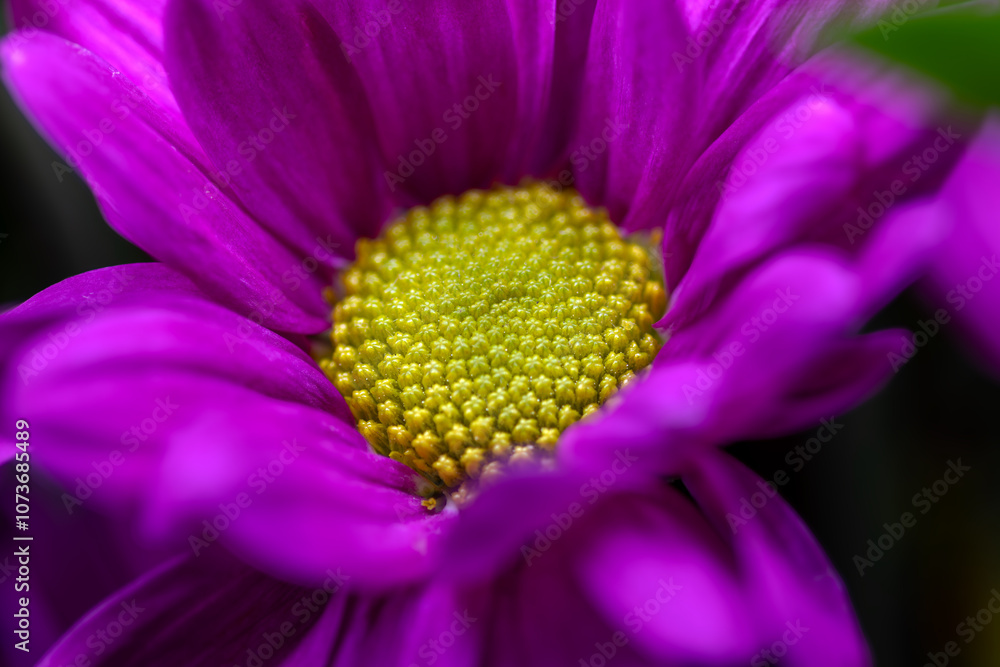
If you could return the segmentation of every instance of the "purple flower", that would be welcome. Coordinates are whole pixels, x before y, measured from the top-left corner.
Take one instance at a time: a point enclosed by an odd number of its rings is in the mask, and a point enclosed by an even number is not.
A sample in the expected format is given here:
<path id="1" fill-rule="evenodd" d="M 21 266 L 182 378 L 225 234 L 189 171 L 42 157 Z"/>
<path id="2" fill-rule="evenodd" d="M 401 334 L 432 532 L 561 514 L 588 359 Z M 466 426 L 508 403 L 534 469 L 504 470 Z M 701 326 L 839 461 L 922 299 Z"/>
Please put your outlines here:
<path id="1" fill-rule="evenodd" d="M 3 418 L 29 420 L 38 464 L 64 484 L 63 502 L 71 514 L 85 504 L 126 522 L 147 543 L 187 552 L 146 573 L 85 617 L 49 652 L 48 665 L 97 656 L 88 638 L 117 622 L 125 634 L 100 652 L 107 664 L 451 664 L 764 664 L 787 653 L 788 665 L 864 665 L 868 656 L 839 581 L 808 532 L 774 489 L 714 447 L 791 432 L 855 405 L 892 373 L 884 358 L 899 333 L 855 334 L 868 317 L 910 281 L 940 235 L 937 217 L 897 215 L 938 181 L 931 175 L 895 194 L 871 225 L 854 222 L 911 151 L 936 137 L 934 103 L 898 82 L 830 53 L 807 59 L 826 24 L 871 18 L 880 7 L 742 2 L 695 4 L 438 2 L 418 8 L 401 3 L 175 1 L 134 6 L 94 1 L 74 6 L 14 1 L 14 25 L 46 28 L 9 35 L 3 45 L 4 76 L 15 97 L 68 161 L 90 184 L 111 226 L 162 262 L 95 271 L 57 284 L 0 319 Z M 561 435 L 552 465 L 503 475 L 460 510 L 440 499 L 432 512 L 413 469 L 371 451 L 345 401 L 306 350 L 331 321 L 322 291 L 353 261 L 357 239 L 379 237 L 393 211 L 527 177 L 578 190 L 590 206 L 604 206 L 620 230 L 658 232 L 670 308 L 656 326 L 666 340 L 651 367 L 593 416 Z"/>

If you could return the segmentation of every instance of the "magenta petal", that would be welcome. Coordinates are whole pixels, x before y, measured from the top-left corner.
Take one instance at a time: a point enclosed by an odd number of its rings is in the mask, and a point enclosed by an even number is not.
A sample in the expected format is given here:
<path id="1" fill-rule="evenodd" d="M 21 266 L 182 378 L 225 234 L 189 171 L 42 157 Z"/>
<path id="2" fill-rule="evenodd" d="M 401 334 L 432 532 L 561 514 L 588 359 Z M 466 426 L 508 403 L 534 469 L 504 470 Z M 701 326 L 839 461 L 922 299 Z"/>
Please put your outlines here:
<path id="1" fill-rule="evenodd" d="M 778 4 L 764 0 L 684 0 L 681 4 L 691 38 L 674 58 L 678 66 L 695 72 L 702 81 L 700 107 L 709 116 L 702 121 L 720 131 L 752 103 L 781 81 L 793 68 L 799 65 L 821 45 L 827 29 L 847 30 L 851 26 L 860 27 L 873 22 L 891 5 L 891 0 L 858 0 L 848 3 L 831 0 L 794 0 Z"/>
<path id="2" fill-rule="evenodd" d="M 180 114 L 168 83 L 163 63 L 162 16 L 166 0 L 130 0 L 126 2 L 111 0 L 68 0 L 50 2 L 46 0 L 12 0 L 10 7 L 13 26 L 21 30 L 10 37 L 13 44 L 18 47 L 23 41 L 33 39 L 37 28 L 58 35 L 91 51 L 114 66 L 144 90 L 159 105 L 179 118 Z"/>
<path id="3" fill-rule="evenodd" d="M 629 640 L 660 659 L 686 664 L 735 664 L 753 653 L 765 600 L 759 600 L 753 613 L 747 608 L 748 599 L 738 570 L 725 544 L 689 501 L 673 488 L 665 487 L 647 496 L 620 496 L 598 508 L 575 557 L 578 576 L 589 596 L 609 621 L 623 624 Z"/>
<path id="4" fill-rule="evenodd" d="M 690 317 L 689 310 L 709 307 L 703 295 L 721 283 L 724 277 L 760 260 L 777 247 L 791 242 L 806 229 L 815 228 L 855 185 L 858 140 L 854 131 L 855 115 L 829 98 L 811 96 L 798 99 L 799 105 L 810 113 L 811 119 L 786 138 L 787 132 L 795 129 L 783 120 L 781 113 L 733 161 L 735 175 L 716 185 L 715 190 L 726 186 L 728 193 L 720 202 L 711 224 L 700 241 L 694 258 L 684 278 L 677 286 L 677 297 L 671 307 L 668 323 L 675 326 Z M 668 253 L 673 250 L 669 242 L 664 245 Z M 753 157 L 764 163 L 760 167 Z"/>
<path id="5" fill-rule="evenodd" d="M 586 478 L 567 470 L 560 470 L 555 473 L 535 472 L 508 476 L 495 485 L 483 490 L 476 501 L 460 512 L 457 520 L 445 540 L 442 548 L 441 569 L 440 575 L 449 579 L 472 581 L 489 578 L 493 573 L 525 558 L 524 544 L 530 544 L 533 531 L 544 527 L 551 519 L 552 514 L 560 511 L 579 498 L 581 485 L 587 482 Z M 509 520 L 516 515 L 517 521 Z"/>
<path id="6" fill-rule="evenodd" d="M 569 147 L 577 187 L 587 200 L 606 206 L 614 221 L 629 230 L 634 229 L 631 205 L 641 182 L 647 177 L 662 185 L 660 201 L 669 200 L 671 184 L 680 181 L 688 165 L 677 155 L 690 137 L 689 121 L 693 105 L 692 81 L 681 74 L 671 61 L 671 52 L 683 48 L 686 33 L 682 18 L 672 3 L 644 5 L 616 0 L 599 4 L 594 15 L 581 107 L 580 123 Z M 662 215 L 651 214 L 650 226 L 663 223 Z M 661 203 L 660 214 L 666 213 Z"/>
<path id="7" fill-rule="evenodd" d="M 174 559 L 112 595 L 82 618 L 46 654 L 39 663 L 42 667 L 82 664 L 78 657 L 83 655 L 89 665 L 147 665 L 151 667 L 175 667 L 179 665 L 217 665 L 243 663 L 262 646 L 279 660 L 290 653 L 318 619 L 318 614 L 294 614 L 293 610 L 300 599 L 314 591 L 274 580 L 228 557 L 222 557 L 213 562 L 188 556 Z"/>
<path id="8" fill-rule="evenodd" d="M 893 371 L 888 364 L 875 362 L 889 351 L 897 333 L 852 339 L 852 333 L 859 324 L 859 304 L 866 304 L 860 276 L 835 254 L 816 251 L 781 256 L 745 277 L 740 286 L 713 308 L 703 319 L 674 333 L 659 354 L 647 376 L 625 390 L 594 419 L 583 422 L 566 433 L 560 447 L 560 457 L 592 469 L 607 466 L 615 446 L 631 445 L 647 470 L 655 474 L 675 474 L 692 446 L 716 445 L 790 432 L 847 408 L 878 387 Z"/>
<path id="9" fill-rule="evenodd" d="M 138 265 L 90 273 L 65 281 L 0 319 L 3 417 L 31 420 L 34 436 L 48 445 L 38 452 L 38 462 L 66 486 L 63 502 L 70 511 L 83 504 L 138 521 L 143 536 L 157 543 L 204 553 L 219 538 L 249 562 L 306 583 L 321 581 L 329 567 L 343 567 L 361 585 L 389 585 L 421 576 L 429 567 L 428 546 L 447 517 L 428 518 L 416 495 L 414 473 L 403 465 L 369 452 L 343 400 L 313 361 L 289 341 L 193 293 L 189 282 L 159 265 Z"/>
<path id="10" fill-rule="evenodd" d="M 530 168 L 545 163 L 554 156 L 546 154 L 546 146 L 552 145 L 545 136 L 544 118 L 546 111 L 560 103 L 551 99 L 552 83 L 556 61 L 556 24 L 554 12 L 556 0 L 508 0 L 507 5 L 513 34 L 514 52 L 518 61 L 517 72 L 517 116 L 516 131 L 509 147 L 503 179 L 509 182 L 518 182 Z"/>
<path id="11" fill-rule="evenodd" d="M 756 650 L 765 649 L 791 629 L 796 641 L 789 648 L 786 660 L 797 667 L 863 667 L 870 664 L 868 652 L 842 583 L 817 542 L 799 518 L 774 489 L 750 471 L 726 455 L 718 454 L 700 460 L 693 471 L 684 477 L 684 481 L 710 521 L 731 549 L 746 589 L 748 608 L 760 630 Z M 757 511 L 751 516 L 745 509 L 748 505 Z"/>
<path id="12" fill-rule="evenodd" d="M 547 75 L 543 69 L 548 61 L 552 28 L 545 20 L 540 2 L 515 7 L 502 0 L 435 0 L 413 7 L 404 2 L 388 6 L 399 10 L 389 13 L 383 0 L 362 0 L 350 3 L 326 0 L 318 3 L 344 45 L 344 53 L 330 57 L 348 58 L 366 93 L 385 167 L 379 177 L 398 196 L 405 192 L 425 202 L 445 193 L 459 193 L 471 188 L 489 186 L 524 159 L 509 153 L 514 146 L 523 148 L 524 138 L 533 136 L 531 127 L 518 127 L 519 122 L 532 122 L 531 116 L 546 99 Z M 390 16 L 370 39 L 363 32 L 387 12 Z"/>
<path id="13" fill-rule="evenodd" d="M 615 654 L 605 664 L 626 667 L 649 667 L 664 663 L 646 659 L 638 650 L 634 640 L 623 646 L 612 644 L 612 637 L 623 635 L 622 618 L 610 618 L 597 609 L 587 594 L 593 582 L 583 580 L 574 565 L 593 524 L 572 527 L 537 560 L 501 574 L 495 578 L 482 602 L 484 606 L 484 654 L 489 657 L 482 663 L 495 667 L 546 667 L 557 665 L 601 664 L 602 654 L 599 644 L 604 646 L 604 655 Z M 616 571 L 629 570 L 636 564 L 634 552 L 620 552 L 615 563 Z"/>
<path id="14" fill-rule="evenodd" d="M 442 667 L 462 667 L 481 663 L 490 650 L 483 646 L 480 636 L 486 632 L 489 621 L 485 618 L 479 601 L 449 586 L 428 585 L 395 590 L 385 597 L 358 596 L 341 620 L 336 636 L 337 644 L 328 646 L 331 658 L 320 664 L 332 667 L 353 667 L 357 665 L 375 665 L 387 667 L 408 667 L 433 664 Z"/>
<path id="15" fill-rule="evenodd" d="M 945 323 L 955 320 L 962 333 L 986 362 L 993 373 L 1000 376 L 1000 289 L 995 282 L 1000 271 L 1000 227 L 996 222 L 1000 197 L 996 185 L 1000 176 L 1000 118 L 994 113 L 987 121 L 973 145 L 952 174 L 938 199 L 928 204 L 927 209 L 912 211 L 917 219 L 939 211 L 952 220 L 951 232 L 946 241 L 938 250 L 931 271 L 921 287 Z"/>
<path id="16" fill-rule="evenodd" d="M 183 125 L 175 125 L 168 114 L 119 72 L 93 54 L 44 32 L 20 45 L 9 37 L 3 44 L 4 77 L 21 104 L 59 148 L 67 153 L 90 185 L 109 223 L 130 241 L 192 278 L 217 300 L 280 330 L 311 332 L 323 329 L 328 308 L 320 296 L 326 271 L 321 271 L 284 247 L 211 183 L 208 162 Z M 318 241 L 309 246 L 310 261 L 333 259 Z"/>
<path id="17" fill-rule="evenodd" d="M 942 248 L 952 222 L 952 213 L 935 202 L 920 201 L 913 203 L 902 203 L 882 220 L 878 226 L 870 231 L 868 240 L 858 251 L 857 269 L 867 287 L 857 307 L 862 319 L 874 316 L 877 312 L 932 266 L 933 260 L 940 257 Z"/>
<path id="18" fill-rule="evenodd" d="M 305 256 L 320 239 L 330 238 L 340 257 L 352 257 L 356 237 L 376 235 L 391 206 L 379 173 L 368 106 L 357 78 L 340 49 L 336 35 L 308 2 L 254 2 L 220 12 L 212 0 L 178 0 L 167 7 L 166 26 L 167 65 L 174 91 L 193 130 L 218 170 L 227 172 L 238 195 L 250 212 L 274 233 Z"/>
<path id="19" fill-rule="evenodd" d="M 542 130 L 533 156 L 531 174 L 546 174 L 551 173 L 559 157 L 564 163 L 571 149 L 567 149 L 569 138 L 575 133 L 580 111 L 580 98 L 583 88 L 592 22 L 597 3 L 585 2 L 581 4 L 559 0 L 547 3 L 548 11 L 554 12 L 550 18 L 555 24 L 554 47 L 549 102 L 542 125 Z M 555 177 L 566 177 L 562 172 L 554 172 Z"/>
<path id="20" fill-rule="evenodd" d="M 575 540 L 572 551 L 574 569 L 587 594 L 608 621 L 622 629 L 631 646 L 670 664 L 727 665 L 766 662 L 759 652 L 785 637 L 789 664 L 861 667 L 868 664 L 866 649 L 841 584 L 813 538 L 773 488 L 724 454 L 710 453 L 697 459 L 682 478 L 696 504 L 668 485 L 647 493 L 618 497 L 589 511 L 582 520 L 589 529 L 561 539 Z"/>
<path id="21" fill-rule="evenodd" d="M 936 171 L 916 175 L 903 170 L 914 153 L 942 139 L 936 126 L 933 103 L 924 95 L 869 68 L 859 67 L 842 85 L 829 85 L 819 79 L 778 109 L 736 155 L 727 174 L 716 181 L 712 191 L 723 195 L 689 265 L 686 256 L 686 238 L 676 238 L 683 225 L 670 225 L 664 244 L 670 270 L 676 275 L 684 274 L 665 324 L 677 326 L 712 306 L 714 294 L 738 282 L 748 268 L 795 243 L 824 243 L 854 254 L 864 253 L 889 222 L 880 215 L 875 230 L 858 218 L 861 207 L 883 210 L 876 197 L 889 204 L 893 213 L 937 186 Z M 939 232 L 930 218 L 914 231 L 914 238 L 891 251 L 877 250 L 879 261 L 890 260 L 881 270 L 882 283 L 896 291 L 914 276 L 914 268 L 926 255 L 926 247 Z M 848 65 L 842 58 L 830 58 L 812 67 L 835 80 Z M 692 201 L 692 205 L 671 218 L 671 224 L 688 215 L 704 215 Z M 871 302 L 879 307 L 892 290 L 872 289 Z M 945 158 L 958 157 L 961 147 L 945 143 Z"/>
<path id="22" fill-rule="evenodd" d="M 634 202 L 637 211 L 647 211 L 641 215 L 637 215 L 631 225 L 635 229 L 649 228 L 664 223 L 664 270 L 668 286 L 677 285 L 687 270 L 695 253 L 700 247 L 702 237 L 716 213 L 724 183 L 737 158 L 747 145 L 767 124 L 775 121 L 776 114 L 795 100 L 811 95 L 818 79 L 806 72 L 796 72 L 756 101 L 717 136 L 708 136 L 703 139 L 707 144 L 704 149 L 694 148 L 695 153 L 686 157 L 692 163 L 680 183 L 672 183 L 668 186 L 677 192 L 671 201 L 661 201 L 660 193 L 665 186 L 653 179 L 644 183 Z M 669 208 L 665 215 L 659 211 Z"/>

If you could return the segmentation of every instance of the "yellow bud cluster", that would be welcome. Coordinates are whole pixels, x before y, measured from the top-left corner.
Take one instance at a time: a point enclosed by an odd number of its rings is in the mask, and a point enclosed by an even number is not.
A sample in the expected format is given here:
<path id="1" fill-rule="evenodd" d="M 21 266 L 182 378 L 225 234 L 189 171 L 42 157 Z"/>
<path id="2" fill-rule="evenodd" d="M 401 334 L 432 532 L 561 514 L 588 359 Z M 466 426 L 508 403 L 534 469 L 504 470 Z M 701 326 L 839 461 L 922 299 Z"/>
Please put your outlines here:
<path id="1" fill-rule="evenodd" d="M 341 275 L 343 296 L 333 310 L 333 353 L 320 363 L 357 418 L 359 431 L 376 450 L 413 468 L 443 490 L 471 492 L 468 487 L 501 475 L 504 467 L 548 458 L 563 431 L 591 413 L 651 362 L 662 344 L 652 325 L 664 314 L 667 296 L 659 272 L 646 246 L 624 240 L 603 209 L 591 209 L 574 191 L 556 192 L 542 184 L 529 183 L 517 188 L 500 186 L 437 199 L 428 207 L 416 207 L 389 225 L 377 240 L 359 240 L 355 263 Z"/>

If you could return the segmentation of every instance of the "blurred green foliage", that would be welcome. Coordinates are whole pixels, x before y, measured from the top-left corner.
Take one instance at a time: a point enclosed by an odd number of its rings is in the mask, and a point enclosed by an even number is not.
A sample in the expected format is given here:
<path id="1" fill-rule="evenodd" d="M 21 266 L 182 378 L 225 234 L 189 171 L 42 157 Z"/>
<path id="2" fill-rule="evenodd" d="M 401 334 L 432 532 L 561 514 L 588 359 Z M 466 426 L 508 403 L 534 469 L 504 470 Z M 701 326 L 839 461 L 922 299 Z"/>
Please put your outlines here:
<path id="1" fill-rule="evenodd" d="M 920 3 L 914 0 L 910 3 L 899 3 L 873 26 L 851 37 L 853 43 L 921 73 L 946 86 L 961 101 L 977 107 L 1000 106 L 1000 13 L 986 11 L 977 3 L 965 3 L 923 14 L 919 12 Z"/>

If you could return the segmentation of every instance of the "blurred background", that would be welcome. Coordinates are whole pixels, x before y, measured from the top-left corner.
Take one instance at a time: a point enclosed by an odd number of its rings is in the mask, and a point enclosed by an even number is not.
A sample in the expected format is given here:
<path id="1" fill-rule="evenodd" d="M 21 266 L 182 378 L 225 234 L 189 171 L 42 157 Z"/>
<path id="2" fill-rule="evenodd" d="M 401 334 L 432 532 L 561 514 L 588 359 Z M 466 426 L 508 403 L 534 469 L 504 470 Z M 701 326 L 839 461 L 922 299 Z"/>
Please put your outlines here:
<path id="1" fill-rule="evenodd" d="M 783 439 L 735 445 L 733 452 L 766 479 L 783 469 L 792 480 L 781 490 L 817 536 L 845 582 L 879 666 L 934 665 L 989 667 L 1000 665 L 1000 614 L 982 613 L 992 597 L 1000 597 L 1000 386 L 983 372 L 954 330 L 947 327 L 902 368 L 887 388 L 850 414 L 829 416 L 844 427 L 807 461 L 794 451 L 816 435 L 816 428 Z M 4 176 L 0 181 L 0 304 L 12 305 L 71 275 L 114 264 L 149 261 L 149 257 L 118 236 L 104 222 L 87 187 L 75 174 L 58 174 L 52 164 L 59 159 L 16 108 L 6 91 L 0 86 L 0 159 Z M 914 328 L 937 308 L 913 292 L 903 294 L 877 318 L 873 326 Z M 870 566 L 859 562 L 886 531 L 884 524 L 898 523 L 903 512 L 913 512 L 917 522 Z M 922 514 L 912 499 L 942 478 L 950 463 L 959 461 L 970 469 Z M 92 554 L 73 575 L 114 582 L 114 565 Z M 961 652 L 952 658 L 943 654 L 947 642 L 956 642 Z M 67 607 L 68 619 L 84 610 Z M 84 532 L 83 540 L 97 540 L 99 536 Z"/>

